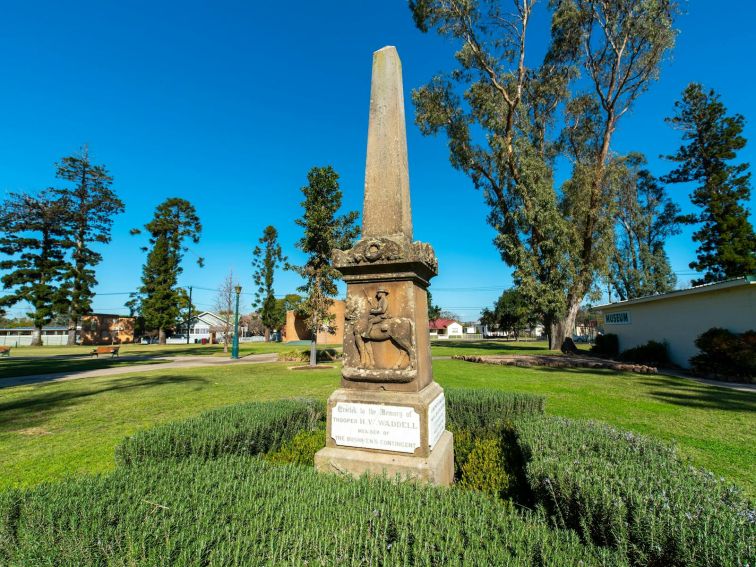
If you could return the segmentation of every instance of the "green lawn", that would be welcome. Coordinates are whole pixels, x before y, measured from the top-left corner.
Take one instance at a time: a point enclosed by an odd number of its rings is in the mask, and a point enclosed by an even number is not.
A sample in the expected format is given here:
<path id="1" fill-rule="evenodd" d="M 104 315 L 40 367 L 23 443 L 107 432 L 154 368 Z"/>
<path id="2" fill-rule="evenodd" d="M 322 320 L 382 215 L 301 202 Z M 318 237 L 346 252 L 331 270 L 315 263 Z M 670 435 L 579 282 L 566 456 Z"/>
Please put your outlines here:
<path id="1" fill-rule="evenodd" d="M 475 355 L 502 355 L 535 354 L 541 355 L 548 354 L 562 354 L 558 351 L 549 351 L 547 341 L 511 341 L 487 339 L 489 340 L 437 340 L 431 342 L 432 354 L 436 356 Z M 582 350 L 588 350 L 591 346 L 587 344 L 578 344 L 577 347 Z"/>
<path id="2" fill-rule="evenodd" d="M 12 357 L 0 358 L 0 385 L 5 378 L 53 373 L 82 371 L 119 366 L 135 365 L 162 362 L 157 358 L 175 356 L 202 356 L 229 357 L 230 353 L 223 353 L 223 345 L 122 345 L 119 354 L 122 358 L 113 358 L 109 355 L 102 355 L 98 358 L 90 357 L 92 346 L 55 347 L 21 347 L 12 349 Z M 296 345 L 288 345 L 284 343 L 241 343 L 240 348 L 240 356 L 269 353 L 291 350 L 306 350 L 308 346 Z M 319 348 L 340 348 L 336 345 L 324 345 Z M 143 357 L 138 359 L 128 357 Z"/>
<path id="3" fill-rule="evenodd" d="M 223 345 L 179 344 L 160 345 L 122 344 L 120 348 L 119 354 L 133 356 L 228 356 L 223 350 Z M 86 356 L 93 350 L 93 346 L 44 346 L 40 347 L 12 347 L 10 359 L 17 357 L 41 357 L 66 355 L 77 356 Z M 254 342 L 254 343 L 240 343 L 240 355 L 264 353 L 300 348 L 304 349 L 309 347 L 300 345 L 289 345 L 285 343 L 274 343 Z M 332 347 L 336 345 L 319 345 L 320 348 Z M 9 359 L 1 358 L 0 364 Z"/>
<path id="4" fill-rule="evenodd" d="M 285 363 L 153 372 L 2 389 L 0 395 L 0 486 L 29 485 L 75 473 L 107 471 L 113 467 L 113 449 L 124 436 L 155 424 L 194 415 L 206 409 L 239 402 L 299 396 L 327 397 L 339 384 L 338 368 L 316 372 L 290 371 Z M 502 367 L 443 360 L 434 362 L 435 378 L 446 387 L 483 387 L 547 395 L 547 412 L 577 418 L 595 418 L 641 433 L 677 442 L 683 452 L 695 462 L 739 483 L 752 497 L 756 493 L 756 395 L 703 385 L 683 379 L 647 375 L 619 374 L 608 371 L 557 370 Z"/>

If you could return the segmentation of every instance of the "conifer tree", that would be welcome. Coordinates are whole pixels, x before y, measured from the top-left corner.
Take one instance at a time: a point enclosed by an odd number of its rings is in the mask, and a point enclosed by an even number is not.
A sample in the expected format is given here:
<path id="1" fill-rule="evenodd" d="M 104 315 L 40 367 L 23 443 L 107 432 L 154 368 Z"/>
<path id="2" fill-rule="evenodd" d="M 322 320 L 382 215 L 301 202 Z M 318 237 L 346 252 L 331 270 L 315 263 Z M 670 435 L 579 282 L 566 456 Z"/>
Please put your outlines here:
<path id="1" fill-rule="evenodd" d="M 69 246 L 71 250 L 69 269 L 65 275 L 70 291 L 68 318 L 68 345 L 75 344 L 77 323 L 81 315 L 91 312 L 91 303 L 94 295 L 93 288 L 97 283 L 94 267 L 102 261 L 102 255 L 91 247 L 96 244 L 108 244 L 111 239 L 111 229 L 115 215 L 124 211 L 124 204 L 111 189 L 112 178 L 104 166 L 92 164 L 85 146 L 80 154 L 64 157 L 57 166 L 57 177 L 70 183 L 68 187 L 54 189 L 54 193 L 70 204 Z"/>
<path id="2" fill-rule="evenodd" d="M 308 185 L 301 189 L 305 199 L 301 204 L 304 210 L 303 216 L 294 222 L 304 230 L 304 236 L 295 245 L 308 256 L 304 266 L 290 266 L 305 279 L 305 284 L 298 288 L 306 296 L 300 306 L 300 311 L 306 316 L 308 329 L 312 334 L 310 357 L 310 365 L 315 367 L 317 352 L 317 333 L 324 328 L 334 329 L 329 310 L 337 291 L 336 280 L 341 276 L 332 265 L 331 257 L 333 249 L 349 249 L 361 230 L 356 224 L 358 213 L 354 211 L 337 217 L 342 201 L 342 193 L 339 187 L 338 175 L 331 166 L 312 168 L 307 175 Z"/>
<path id="3" fill-rule="evenodd" d="M 731 163 L 747 142 L 743 134 L 745 119 L 740 113 L 728 117 L 726 108 L 714 90 L 706 93 L 700 84 L 692 83 L 684 91 L 681 100 L 675 103 L 677 113 L 666 121 L 681 132 L 684 144 L 674 155 L 666 157 L 680 165 L 663 179 L 669 183 L 697 183 L 690 199 L 702 210 L 695 220 L 702 225 L 693 235 L 693 240 L 699 243 L 696 261 L 690 263 L 691 268 L 703 273 L 703 277 L 692 282 L 696 285 L 756 273 L 756 235 L 748 217 L 748 211 L 744 204 L 750 199 L 750 175 L 748 163 Z"/>
<path id="4" fill-rule="evenodd" d="M 68 289 L 64 281 L 68 266 L 65 260 L 70 204 L 65 197 L 60 198 L 48 190 L 36 196 L 11 193 L 3 205 L 0 220 L 0 252 L 10 257 L 0 261 L 0 269 L 8 271 L 0 279 L 4 289 L 11 292 L 0 298 L 0 306 L 7 307 L 22 301 L 28 302 L 34 310 L 27 314 L 32 320 L 34 328 L 32 346 L 41 346 L 42 328 L 68 309 Z"/>
<path id="5" fill-rule="evenodd" d="M 664 246 L 668 238 L 680 233 L 680 224 L 689 220 L 681 214 L 680 207 L 667 197 L 664 186 L 645 168 L 646 160 L 641 154 L 629 154 L 624 161 L 624 166 L 615 178 L 617 201 L 615 216 L 616 226 L 615 248 L 610 264 L 610 281 L 621 301 L 670 291 L 675 288 L 676 278 L 671 268 Z"/>
<path id="6" fill-rule="evenodd" d="M 275 227 L 268 225 L 263 232 L 263 236 L 259 239 L 262 249 L 258 244 L 253 251 L 253 260 L 252 264 L 254 269 L 253 280 L 256 287 L 253 306 L 258 312 L 265 329 L 265 341 L 270 341 L 270 332 L 280 324 L 280 311 L 276 302 L 273 284 L 276 269 L 286 264 L 287 258 L 283 256 L 281 247 L 278 241 L 278 233 Z"/>
<path id="7" fill-rule="evenodd" d="M 144 226 L 150 236 L 149 242 L 152 248 L 143 248 L 148 254 L 143 270 L 142 285 L 139 291 L 141 298 L 140 307 L 147 329 L 158 329 L 159 343 L 165 344 L 167 330 L 175 327 L 179 318 L 183 295 L 177 285 L 178 277 L 183 270 L 181 262 L 185 253 L 188 249 L 185 244 L 187 240 L 195 244 L 199 242 L 202 227 L 193 205 L 182 198 L 170 198 L 157 206 L 153 219 Z M 134 229 L 131 234 L 139 234 L 140 230 Z M 202 267 L 202 257 L 197 262 Z"/>

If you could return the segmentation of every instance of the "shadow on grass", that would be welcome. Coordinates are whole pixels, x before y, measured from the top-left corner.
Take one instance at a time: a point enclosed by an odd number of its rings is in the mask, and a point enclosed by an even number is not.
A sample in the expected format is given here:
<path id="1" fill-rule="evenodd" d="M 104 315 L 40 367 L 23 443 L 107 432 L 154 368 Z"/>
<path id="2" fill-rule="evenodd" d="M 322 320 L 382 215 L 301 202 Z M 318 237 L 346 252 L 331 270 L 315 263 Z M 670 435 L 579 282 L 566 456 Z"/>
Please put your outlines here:
<path id="1" fill-rule="evenodd" d="M 658 375 L 654 377 L 645 377 L 639 382 L 648 386 L 666 388 L 665 390 L 657 389 L 648 392 L 651 396 L 664 402 L 687 407 L 703 409 L 714 409 L 734 411 L 756 411 L 756 395 L 750 392 L 745 392 L 727 388 L 706 385 L 687 379 Z"/>
<path id="2" fill-rule="evenodd" d="M 84 383 L 74 388 L 68 388 L 64 391 L 52 391 L 48 388 L 39 388 L 6 402 L 0 402 L 0 430 L 4 430 L 35 427 L 44 424 L 54 413 L 67 409 L 85 400 L 104 393 L 124 391 L 145 390 L 156 387 L 174 384 L 194 384 L 198 387 L 208 382 L 205 378 L 191 376 L 171 375 L 145 377 L 139 376 L 130 377 L 95 385 Z"/>
<path id="3" fill-rule="evenodd" d="M 31 376 L 53 374 L 64 377 L 68 374 L 78 372 L 128 366 L 136 366 L 144 364 L 157 364 L 168 362 L 168 360 L 149 357 L 134 357 L 92 359 L 88 357 L 71 357 L 63 358 L 55 357 L 34 359 L 30 358 L 5 361 L 0 368 L 0 388 L 6 387 L 2 380 Z"/>

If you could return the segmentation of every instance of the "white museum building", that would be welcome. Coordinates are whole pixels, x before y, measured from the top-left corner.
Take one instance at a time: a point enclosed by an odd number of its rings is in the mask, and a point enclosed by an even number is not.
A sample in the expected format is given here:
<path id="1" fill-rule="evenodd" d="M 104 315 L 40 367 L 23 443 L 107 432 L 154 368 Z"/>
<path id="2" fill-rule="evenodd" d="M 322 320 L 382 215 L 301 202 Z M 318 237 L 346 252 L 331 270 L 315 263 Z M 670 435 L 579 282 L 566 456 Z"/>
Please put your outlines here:
<path id="1" fill-rule="evenodd" d="M 598 306 L 591 310 L 600 314 L 599 325 L 603 327 L 605 333 L 612 333 L 618 335 L 620 352 L 644 344 L 651 340 L 667 343 L 670 360 L 681 367 L 686 368 L 690 366 L 689 359 L 699 353 L 694 343 L 698 336 L 713 327 L 723 328 L 735 333 L 740 333 L 756 328 L 756 276 L 747 276 L 677 291 Z"/>

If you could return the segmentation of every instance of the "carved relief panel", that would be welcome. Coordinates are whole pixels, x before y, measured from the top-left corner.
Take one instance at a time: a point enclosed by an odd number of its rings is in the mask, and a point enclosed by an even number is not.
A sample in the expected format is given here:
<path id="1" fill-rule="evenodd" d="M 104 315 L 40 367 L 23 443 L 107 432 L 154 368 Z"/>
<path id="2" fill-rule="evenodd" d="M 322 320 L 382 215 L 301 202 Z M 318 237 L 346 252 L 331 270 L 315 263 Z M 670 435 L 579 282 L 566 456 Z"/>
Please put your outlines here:
<path id="1" fill-rule="evenodd" d="M 390 282 L 386 283 L 352 283 L 348 285 L 345 316 L 344 351 L 345 356 L 343 375 L 346 380 L 377 382 L 410 382 L 417 374 L 417 355 L 416 332 L 414 317 L 415 301 L 412 282 Z"/>

